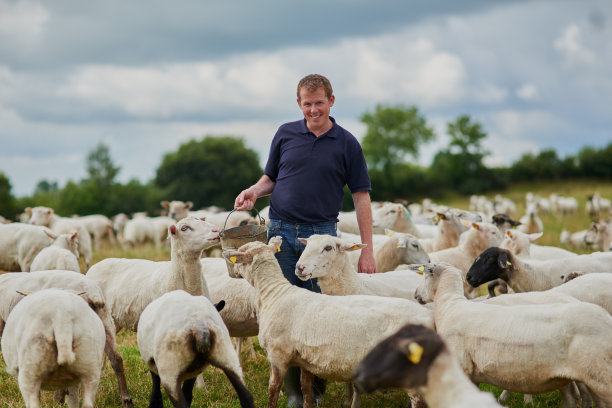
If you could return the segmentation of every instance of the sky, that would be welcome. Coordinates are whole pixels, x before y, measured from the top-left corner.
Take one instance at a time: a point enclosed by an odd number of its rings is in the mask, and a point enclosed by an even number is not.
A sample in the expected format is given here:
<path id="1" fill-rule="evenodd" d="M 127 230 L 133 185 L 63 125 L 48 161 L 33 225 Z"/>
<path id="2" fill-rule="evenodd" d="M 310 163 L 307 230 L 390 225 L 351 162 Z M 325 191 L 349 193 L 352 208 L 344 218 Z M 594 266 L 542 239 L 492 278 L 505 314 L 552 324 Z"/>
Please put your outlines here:
<path id="1" fill-rule="evenodd" d="M 117 181 L 141 180 L 144 184 L 153 178 L 165 154 L 176 151 L 182 143 L 209 135 L 230 135 L 242 138 L 247 146 L 257 152 L 264 167 L 271 139 L 280 124 L 301 118 L 296 99 L 296 84 L 306 74 L 319 73 L 331 79 L 336 99 L 331 115 L 360 140 L 367 130 L 359 118 L 379 105 L 416 107 L 438 134 L 435 141 L 423 146 L 415 162 L 428 167 L 435 153 L 448 145 L 447 123 L 467 114 L 488 134 L 482 145 L 490 153 L 485 162 L 492 166 L 509 166 L 524 154 L 552 148 L 562 157 L 577 154 L 585 145 L 601 149 L 612 141 L 612 2 L 608 0 L 378 0 L 313 0 L 301 3 L 291 0 L 161 1 L 0 0 L 0 172 L 9 177 L 15 197 L 31 195 L 41 179 L 64 185 L 87 177 L 86 156 L 102 142 L 109 147 L 113 163 L 120 168 Z"/>

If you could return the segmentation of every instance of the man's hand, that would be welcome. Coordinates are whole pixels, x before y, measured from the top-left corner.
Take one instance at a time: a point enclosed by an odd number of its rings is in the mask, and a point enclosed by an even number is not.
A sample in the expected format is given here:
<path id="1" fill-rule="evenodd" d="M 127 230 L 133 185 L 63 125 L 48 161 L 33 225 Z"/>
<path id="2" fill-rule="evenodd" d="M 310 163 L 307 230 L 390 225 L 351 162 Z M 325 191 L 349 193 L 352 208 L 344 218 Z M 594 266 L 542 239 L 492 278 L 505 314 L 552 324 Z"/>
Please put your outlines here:
<path id="1" fill-rule="evenodd" d="M 359 260 L 358 265 L 358 273 L 365 273 L 369 274 L 376 273 L 377 269 L 375 259 L 371 250 L 362 250 Z"/>
<path id="2" fill-rule="evenodd" d="M 255 202 L 258 198 L 256 194 L 249 188 L 244 190 L 236 197 L 234 207 L 237 210 L 251 210 L 254 206 Z"/>

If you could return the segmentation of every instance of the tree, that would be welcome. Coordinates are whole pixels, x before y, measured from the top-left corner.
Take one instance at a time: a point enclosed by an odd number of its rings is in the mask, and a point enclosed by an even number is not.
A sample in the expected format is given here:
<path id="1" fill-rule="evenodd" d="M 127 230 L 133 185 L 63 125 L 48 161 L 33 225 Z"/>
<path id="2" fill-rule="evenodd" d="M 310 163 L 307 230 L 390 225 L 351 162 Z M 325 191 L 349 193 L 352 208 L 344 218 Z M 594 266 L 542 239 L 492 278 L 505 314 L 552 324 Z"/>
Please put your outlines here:
<path id="1" fill-rule="evenodd" d="M 4 173 L 0 173 L 0 214 L 7 219 L 14 219 L 17 213 L 15 199 L 11 193 L 12 186 L 9 179 Z"/>
<path id="2" fill-rule="evenodd" d="M 454 121 L 447 124 L 447 132 L 451 138 L 448 148 L 440 151 L 434 158 L 430 171 L 432 180 L 437 186 L 450 190 L 456 190 L 463 194 L 481 193 L 496 187 L 501 188 L 500 180 L 496 177 L 496 173 L 487 168 L 483 163 L 483 158 L 489 154 L 482 146 L 481 142 L 487 136 L 480 124 L 471 120 L 469 116 L 463 114 Z"/>
<path id="3" fill-rule="evenodd" d="M 87 171 L 89 175 L 89 180 L 99 187 L 103 189 L 111 186 L 120 170 L 120 167 L 115 167 L 111 159 L 109 149 L 105 144 L 99 143 L 96 148 L 89 152 L 87 159 Z"/>
<path id="4" fill-rule="evenodd" d="M 240 191 L 256 182 L 263 172 L 258 162 L 257 153 L 250 149 L 246 148 L 242 139 L 229 136 L 208 136 L 199 141 L 193 140 L 181 145 L 177 151 L 166 154 L 156 173 L 155 183 L 165 191 L 167 200 L 175 200 L 192 201 L 195 209 L 210 205 L 216 205 L 233 209 L 234 199 Z"/>
<path id="5" fill-rule="evenodd" d="M 417 158 L 421 144 L 433 140 L 435 136 L 433 129 L 427 125 L 425 118 L 420 114 L 415 106 L 408 108 L 400 105 L 396 106 L 387 106 L 377 105 L 374 113 L 364 113 L 360 120 L 367 125 L 367 131 L 362 141 L 362 147 L 369 167 L 381 170 L 387 175 L 391 175 L 393 167 L 406 161 L 407 157 Z"/>

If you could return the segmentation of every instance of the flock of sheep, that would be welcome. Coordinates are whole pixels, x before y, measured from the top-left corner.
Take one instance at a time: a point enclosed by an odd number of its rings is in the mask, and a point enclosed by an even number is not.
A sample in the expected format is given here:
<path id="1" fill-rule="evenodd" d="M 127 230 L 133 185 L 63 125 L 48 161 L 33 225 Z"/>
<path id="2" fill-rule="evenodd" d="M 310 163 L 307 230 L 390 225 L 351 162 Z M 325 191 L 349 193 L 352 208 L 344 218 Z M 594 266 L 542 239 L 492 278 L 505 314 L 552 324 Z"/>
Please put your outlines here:
<path id="1" fill-rule="evenodd" d="M 610 201 L 596 194 L 589 198 L 586 210 L 595 220 L 589 230 L 561 234 L 570 249 L 585 245 L 600 251 L 581 255 L 559 247 L 534 244 L 543 232 L 538 214 L 548 211 L 563 216 L 581 211 L 574 198 L 555 195 L 545 198 L 527 194 L 525 216 L 515 221 L 516 205 L 508 198 L 473 196 L 468 209 L 448 208 L 424 199 L 423 204 L 373 203 L 374 252 L 379 273 L 368 276 L 355 272 L 361 245 L 355 213 L 347 212 L 339 215 L 338 236 L 316 235 L 301 241 L 306 247 L 296 266 L 296 276 L 303 280 L 317 278 L 322 294 L 292 286 L 284 277 L 274 255 L 283 242 L 278 236 L 265 243 L 256 241 L 223 252 L 221 256 L 205 256 L 220 245 L 220 232 L 227 229 L 258 221 L 246 213 L 192 209 L 193 203 L 179 201 L 161 202 L 168 216 L 120 215 L 111 220 L 101 215 L 65 218 L 46 207 L 28 208 L 22 222 L 0 224 L 0 270 L 12 272 L 0 274 L 0 327 L 2 353 L 8 373 L 15 376 L 27 408 L 40 406 L 40 389 L 55 389 L 57 400 L 65 400 L 70 408 L 78 407 L 80 386 L 83 407 L 93 407 L 106 355 L 115 373 L 122 407 L 133 406 L 115 336 L 119 329 L 135 331 L 142 359 L 150 370 L 152 383 L 150 407 L 162 407 L 162 387 L 175 407 L 190 407 L 197 378 L 209 364 L 221 369 L 236 391 L 242 407 L 254 407 L 253 397 L 245 385 L 239 356 L 242 343 L 256 335 L 270 363 L 268 407 L 276 407 L 287 367 L 300 366 L 304 407 L 314 407 L 311 390 L 314 376 L 346 383 L 346 404 L 358 408 L 362 393 L 390 387 L 406 389 L 413 406 L 448 407 L 500 407 L 493 394 L 480 391 L 475 384 L 488 383 L 506 390 L 525 394 L 527 403 L 534 394 L 560 390 L 564 407 L 612 407 L 612 222 L 603 220 L 610 212 Z M 107 258 L 90 266 L 93 252 L 103 239 L 127 249 L 151 241 L 158 247 L 170 245 L 170 261 Z M 479 296 L 479 287 L 488 283 L 490 296 Z M 87 270 L 79 269 L 80 256 Z"/>

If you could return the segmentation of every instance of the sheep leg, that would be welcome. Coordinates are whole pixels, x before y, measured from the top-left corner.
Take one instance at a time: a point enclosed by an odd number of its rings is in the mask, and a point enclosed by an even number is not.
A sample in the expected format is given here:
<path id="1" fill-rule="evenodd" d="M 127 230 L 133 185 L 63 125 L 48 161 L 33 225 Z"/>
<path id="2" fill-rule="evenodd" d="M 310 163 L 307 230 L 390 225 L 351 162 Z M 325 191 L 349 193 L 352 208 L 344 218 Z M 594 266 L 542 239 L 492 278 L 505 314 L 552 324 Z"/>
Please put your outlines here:
<path id="1" fill-rule="evenodd" d="M 156 374 L 154 372 L 150 371 L 152 379 L 152 387 L 150 399 L 149 408 L 163 408 L 163 399 L 161 391 L 161 382 L 160 377 Z"/>
<path id="2" fill-rule="evenodd" d="M 76 385 L 68 388 L 66 394 L 66 403 L 68 406 L 68 408 L 79 408 L 79 388 L 78 384 Z M 84 403 L 83 407 L 86 408 L 93 408 L 93 402 L 90 406 L 85 405 L 85 397 L 84 399 Z"/>
<path id="3" fill-rule="evenodd" d="M 351 408 L 360 408 L 361 399 L 360 397 L 360 393 L 353 383 L 350 383 L 350 384 L 352 391 L 352 397 Z"/>
<path id="4" fill-rule="evenodd" d="M 574 382 L 570 382 L 569 384 L 564 387 L 560 389 L 561 397 L 562 395 L 562 408 L 573 408 L 577 407 L 577 399 L 574 393 L 574 387 L 576 387 Z"/>
<path id="5" fill-rule="evenodd" d="M 95 404 L 95 400 L 96 392 L 98 388 L 99 384 L 99 377 L 97 378 L 89 378 L 82 381 L 82 408 L 94 408 Z M 78 388 L 77 390 L 77 408 L 78 406 Z"/>
<path id="6" fill-rule="evenodd" d="M 301 368 L 301 374 L 300 378 L 301 390 L 304 402 L 303 405 L 304 408 L 314 408 L 314 403 L 312 395 L 312 390 L 314 378 L 314 375 L 308 371 L 304 368 Z"/>
<path id="7" fill-rule="evenodd" d="M 585 384 L 581 382 L 575 382 L 577 388 L 579 392 L 579 396 L 582 402 L 581 403 L 581 407 L 585 408 L 589 406 L 589 408 L 593 406 L 593 401 L 592 399 L 589 391 Z"/>
<path id="8" fill-rule="evenodd" d="M 354 386 L 350 383 L 345 383 L 345 396 L 344 400 L 342 404 L 345 407 L 349 407 L 353 404 L 352 403 L 354 392 Z"/>
<path id="9" fill-rule="evenodd" d="M 104 323 L 106 335 L 105 353 L 109 360 L 117 378 L 118 388 L 122 403 L 122 408 L 132 408 L 133 406 L 132 398 L 128 390 L 124 367 L 123 360 L 116 347 L 116 341 L 114 325 L 109 326 L 106 322 L 106 319 L 102 316 L 100 316 Z"/>
<path id="10" fill-rule="evenodd" d="M 196 381 L 196 377 L 193 377 L 195 378 L 185 380 L 183 383 L 182 387 L 182 391 L 188 406 L 192 406 L 191 405 L 193 398 L 193 389 Z"/>
<path id="11" fill-rule="evenodd" d="M 269 392 L 268 408 L 276 408 L 277 406 L 278 400 L 282 385 L 283 380 L 286 373 L 287 368 L 282 369 L 271 364 L 270 369 Z"/>
<path id="12" fill-rule="evenodd" d="M 242 379 L 239 374 L 231 370 L 227 369 L 223 369 L 225 374 L 236 391 L 239 398 L 240 404 L 242 408 L 255 408 L 254 402 L 251 394 L 246 387 Z"/>
<path id="13" fill-rule="evenodd" d="M 181 388 L 181 382 L 177 375 L 170 384 L 165 381 L 169 379 L 166 377 L 162 382 L 162 386 L 172 403 L 174 408 L 190 408 L 186 400 Z"/>
<path id="14" fill-rule="evenodd" d="M 504 402 L 508 399 L 510 395 L 510 391 L 506 390 L 503 390 L 498 399 L 499 402 Z"/>
<path id="15" fill-rule="evenodd" d="M 530 404 L 533 405 L 533 396 L 530 394 L 525 394 L 523 395 L 524 405 Z"/>
<path id="16" fill-rule="evenodd" d="M 23 398 L 25 403 L 26 408 L 40 408 L 40 396 L 41 382 L 28 378 L 28 374 L 24 371 L 19 371 L 18 378 L 18 385 Z"/>

